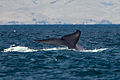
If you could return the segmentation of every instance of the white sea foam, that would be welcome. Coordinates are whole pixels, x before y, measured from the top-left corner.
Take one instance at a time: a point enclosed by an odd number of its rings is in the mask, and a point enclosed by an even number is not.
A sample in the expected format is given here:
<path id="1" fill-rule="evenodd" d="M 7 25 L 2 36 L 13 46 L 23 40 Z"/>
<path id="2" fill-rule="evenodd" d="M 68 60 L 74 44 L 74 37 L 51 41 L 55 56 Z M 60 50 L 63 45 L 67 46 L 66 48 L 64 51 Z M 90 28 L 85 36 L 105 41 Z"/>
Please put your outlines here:
<path id="1" fill-rule="evenodd" d="M 76 50 L 74 51 L 86 52 L 101 52 L 107 50 L 109 48 L 102 48 L 98 49 L 88 50 Z"/>
<path id="2" fill-rule="evenodd" d="M 3 52 L 31 52 L 38 51 L 38 50 L 27 48 L 29 47 L 19 46 L 15 46 L 13 45 L 8 48 L 3 50 Z"/>
<path id="3" fill-rule="evenodd" d="M 45 51 L 58 50 L 70 50 L 82 52 L 101 52 L 107 50 L 109 48 L 103 48 L 90 50 L 78 50 L 72 49 L 68 49 L 68 47 L 56 47 L 52 48 L 40 49 L 41 52 L 41 50 Z"/>
<path id="4" fill-rule="evenodd" d="M 68 50 L 68 47 L 56 47 L 52 48 L 48 48 L 40 49 L 40 51 L 50 51 L 53 50 L 51 51 L 56 50 Z"/>
<path id="5" fill-rule="evenodd" d="M 16 32 L 16 30 L 13 30 L 13 32 Z"/>
<path id="6" fill-rule="evenodd" d="M 8 48 L 3 50 L 3 52 L 29 52 L 42 51 L 51 51 L 55 50 L 53 51 L 58 50 L 71 50 L 79 52 L 101 52 L 107 50 L 109 48 L 103 48 L 90 50 L 81 50 L 69 49 L 66 47 L 59 47 L 49 48 L 45 48 L 37 50 L 28 48 L 29 47 L 19 46 L 12 45 Z"/>

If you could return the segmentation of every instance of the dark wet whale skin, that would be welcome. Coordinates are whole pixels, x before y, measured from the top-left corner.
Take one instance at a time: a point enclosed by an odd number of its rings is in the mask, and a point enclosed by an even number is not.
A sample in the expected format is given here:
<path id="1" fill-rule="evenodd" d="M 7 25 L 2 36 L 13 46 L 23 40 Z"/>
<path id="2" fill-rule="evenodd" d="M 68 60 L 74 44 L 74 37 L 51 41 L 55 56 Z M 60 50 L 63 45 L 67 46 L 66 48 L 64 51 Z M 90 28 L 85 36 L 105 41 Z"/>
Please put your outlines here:
<path id="1" fill-rule="evenodd" d="M 84 48 L 78 44 L 79 39 L 81 34 L 81 31 L 79 30 L 75 30 L 77 31 L 71 34 L 66 35 L 60 38 L 44 39 L 42 40 L 35 40 L 35 41 L 46 44 L 55 45 L 62 46 L 66 46 L 70 49 L 83 50 Z"/>

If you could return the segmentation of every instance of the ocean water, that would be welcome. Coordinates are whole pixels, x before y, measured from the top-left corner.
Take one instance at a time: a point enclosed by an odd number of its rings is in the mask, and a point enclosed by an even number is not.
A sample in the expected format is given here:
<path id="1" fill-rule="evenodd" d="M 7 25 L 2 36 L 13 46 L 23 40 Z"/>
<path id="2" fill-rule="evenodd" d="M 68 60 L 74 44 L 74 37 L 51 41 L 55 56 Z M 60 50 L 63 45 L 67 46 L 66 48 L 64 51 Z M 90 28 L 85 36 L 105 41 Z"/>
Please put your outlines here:
<path id="1" fill-rule="evenodd" d="M 0 28 L 0 80 L 120 80 L 120 25 L 10 25 L 4 26 L 6 25 L 1 25 Z M 78 28 L 82 33 L 80 39 L 78 43 L 86 49 L 84 50 L 77 50 L 69 49 L 66 47 L 50 45 L 42 44 L 34 41 L 32 40 L 39 39 L 45 39 L 57 37 L 61 37 L 61 36 L 75 32 Z"/>

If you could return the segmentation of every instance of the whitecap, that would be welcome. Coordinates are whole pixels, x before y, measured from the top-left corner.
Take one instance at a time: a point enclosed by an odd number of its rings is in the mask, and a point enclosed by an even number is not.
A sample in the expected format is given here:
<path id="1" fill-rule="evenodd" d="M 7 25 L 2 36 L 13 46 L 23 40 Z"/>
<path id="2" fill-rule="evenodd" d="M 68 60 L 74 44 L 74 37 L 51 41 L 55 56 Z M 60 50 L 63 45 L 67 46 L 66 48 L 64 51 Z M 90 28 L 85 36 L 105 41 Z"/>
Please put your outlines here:
<path id="1" fill-rule="evenodd" d="M 16 32 L 16 30 L 13 30 L 13 32 Z"/>

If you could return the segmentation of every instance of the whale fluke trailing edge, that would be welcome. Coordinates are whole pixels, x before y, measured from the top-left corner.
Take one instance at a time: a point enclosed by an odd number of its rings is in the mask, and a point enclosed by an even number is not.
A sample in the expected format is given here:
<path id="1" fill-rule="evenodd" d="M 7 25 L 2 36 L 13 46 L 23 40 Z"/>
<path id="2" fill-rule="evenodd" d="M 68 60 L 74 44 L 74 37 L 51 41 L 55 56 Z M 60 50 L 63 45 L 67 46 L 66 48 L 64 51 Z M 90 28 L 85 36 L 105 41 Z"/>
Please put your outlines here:
<path id="1" fill-rule="evenodd" d="M 66 35 L 60 38 L 55 38 L 47 39 L 39 40 L 35 40 L 35 41 L 46 44 L 55 45 L 62 46 L 66 46 L 70 49 L 72 49 L 83 50 L 84 48 L 78 44 L 79 39 L 81 34 L 81 32 L 82 31 L 78 30 L 77 31 L 71 34 Z"/>

